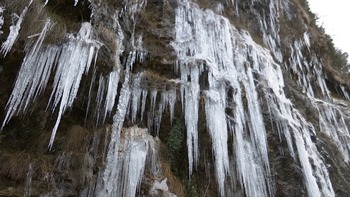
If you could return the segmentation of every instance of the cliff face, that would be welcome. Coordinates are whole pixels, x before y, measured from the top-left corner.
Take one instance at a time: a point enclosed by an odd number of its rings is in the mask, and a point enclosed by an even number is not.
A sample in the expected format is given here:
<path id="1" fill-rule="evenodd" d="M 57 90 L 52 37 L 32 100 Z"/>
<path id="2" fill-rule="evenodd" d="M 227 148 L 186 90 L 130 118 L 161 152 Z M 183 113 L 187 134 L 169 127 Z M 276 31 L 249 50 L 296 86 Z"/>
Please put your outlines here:
<path id="1" fill-rule="evenodd" d="M 100 0 L 63 1 L 59 0 L 14 2 L 5 0 L 0 5 L 0 37 L 2 41 L 0 67 L 0 116 L 3 121 L 0 137 L 0 196 L 7 196 L 347 196 L 350 187 L 349 168 L 350 135 L 349 130 L 349 85 L 344 75 L 334 65 L 334 48 L 327 37 L 315 24 L 315 17 L 309 12 L 305 0 L 194 1 L 186 0 L 155 1 L 131 0 L 120 1 Z"/>

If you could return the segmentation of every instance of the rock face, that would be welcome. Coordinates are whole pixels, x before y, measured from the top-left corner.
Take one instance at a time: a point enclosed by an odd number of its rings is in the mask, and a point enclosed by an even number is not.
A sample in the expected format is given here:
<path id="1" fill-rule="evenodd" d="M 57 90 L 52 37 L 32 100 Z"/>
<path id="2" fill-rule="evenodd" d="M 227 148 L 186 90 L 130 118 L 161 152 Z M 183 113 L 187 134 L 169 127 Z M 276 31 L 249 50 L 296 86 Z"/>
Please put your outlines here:
<path id="1" fill-rule="evenodd" d="M 335 65 L 334 47 L 329 39 L 315 23 L 315 16 L 308 11 L 306 0 L 249 0 L 245 1 L 137 0 L 113 1 L 109 0 L 41 1 L 37 0 L 16 2 L 5 0 L 0 5 L 0 37 L 2 41 L 0 67 L 0 117 L 3 121 L 0 136 L 0 196 L 265 196 L 347 196 L 350 191 L 349 164 L 350 159 L 349 108 L 349 85 L 345 75 Z"/>

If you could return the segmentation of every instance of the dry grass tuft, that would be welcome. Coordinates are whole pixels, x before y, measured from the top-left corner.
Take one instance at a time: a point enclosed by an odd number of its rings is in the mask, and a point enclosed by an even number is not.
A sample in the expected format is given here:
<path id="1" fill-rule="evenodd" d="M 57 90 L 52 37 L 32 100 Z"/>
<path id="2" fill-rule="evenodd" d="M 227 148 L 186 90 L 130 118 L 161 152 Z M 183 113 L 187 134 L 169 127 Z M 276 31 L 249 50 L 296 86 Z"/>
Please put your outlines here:
<path id="1" fill-rule="evenodd" d="M 176 84 L 165 77 L 154 72 L 150 70 L 145 70 L 142 79 L 142 86 L 143 84 L 144 88 L 151 89 L 160 89 L 164 90 L 164 88 L 169 87 L 174 87 Z"/>
<path id="2" fill-rule="evenodd" d="M 30 149 L 35 152 L 37 151 L 40 152 L 45 152 L 47 149 L 49 141 L 51 134 L 51 132 L 49 131 L 43 130 L 38 137 L 30 143 Z"/>
<path id="3" fill-rule="evenodd" d="M 95 39 L 99 40 L 103 45 L 100 50 L 97 62 L 98 62 L 100 68 L 99 68 L 102 72 L 105 70 L 110 71 L 116 64 L 120 64 L 120 62 L 115 61 L 119 61 L 118 54 L 118 50 L 117 35 L 113 29 L 114 28 L 106 26 L 103 22 L 99 22 L 96 28 L 95 35 Z"/>
<path id="4" fill-rule="evenodd" d="M 33 160 L 30 155 L 24 152 L 20 152 L 16 153 L 7 153 L 0 156 L 0 164 L 1 162 L 0 169 L 0 176 L 3 176 L 8 178 L 12 180 L 23 182 L 26 180 L 29 165 Z"/>
<path id="5" fill-rule="evenodd" d="M 169 190 L 174 193 L 178 196 L 181 197 L 185 196 L 185 187 L 181 181 L 175 176 L 172 174 L 170 165 L 169 164 L 165 162 L 161 162 L 161 164 L 165 178 L 166 176 L 168 181 Z"/>

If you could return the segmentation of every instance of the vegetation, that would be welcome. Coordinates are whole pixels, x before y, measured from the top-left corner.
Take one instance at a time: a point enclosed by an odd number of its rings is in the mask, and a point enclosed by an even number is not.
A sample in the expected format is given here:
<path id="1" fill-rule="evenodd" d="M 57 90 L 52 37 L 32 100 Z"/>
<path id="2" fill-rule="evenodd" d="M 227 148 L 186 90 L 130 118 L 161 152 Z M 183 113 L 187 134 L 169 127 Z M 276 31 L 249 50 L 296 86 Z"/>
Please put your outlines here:
<path id="1" fill-rule="evenodd" d="M 170 163 L 171 171 L 175 173 L 175 175 L 179 176 L 183 171 L 184 170 L 179 168 L 182 166 L 184 165 L 179 165 L 183 162 L 187 162 L 182 158 L 184 158 L 182 153 L 184 136 L 182 128 L 183 126 L 180 120 L 176 118 L 175 119 L 174 123 L 175 122 L 166 139 L 165 138 L 166 152 L 166 156 Z"/>
<path id="2" fill-rule="evenodd" d="M 299 1 L 302 6 L 307 12 L 308 16 L 312 18 L 311 21 L 312 21 L 311 25 L 316 27 L 318 31 L 321 35 L 323 37 L 325 37 L 326 45 L 327 46 L 320 46 L 325 48 L 324 52 L 329 55 L 330 59 L 330 63 L 332 67 L 338 70 L 345 70 L 343 69 L 350 65 L 349 64 L 348 57 L 348 53 L 344 52 L 340 49 L 336 47 L 335 46 L 332 38 L 327 34 L 326 33 L 324 28 L 316 23 L 319 18 L 316 14 L 311 11 L 310 8 L 309 4 L 307 0 L 299 0 Z"/>
<path id="3" fill-rule="evenodd" d="M 187 189 L 187 196 L 192 197 L 196 197 L 203 196 L 203 194 L 198 186 L 194 181 L 190 180 L 189 182 L 188 180 Z"/>
<path id="4" fill-rule="evenodd" d="M 343 70 L 347 67 L 349 66 L 348 57 L 349 57 L 348 53 L 342 51 L 342 50 L 335 47 L 332 39 L 328 34 L 327 36 L 327 42 L 329 47 L 329 51 L 328 54 L 330 55 L 332 62 L 332 66 L 338 70 Z"/>
<path id="5" fill-rule="evenodd" d="M 175 154 L 180 151 L 180 150 L 182 146 L 183 137 L 182 125 L 180 121 L 177 120 L 179 119 L 175 119 L 175 123 L 173 127 L 170 131 L 167 138 L 166 139 L 166 146 L 171 155 Z"/>

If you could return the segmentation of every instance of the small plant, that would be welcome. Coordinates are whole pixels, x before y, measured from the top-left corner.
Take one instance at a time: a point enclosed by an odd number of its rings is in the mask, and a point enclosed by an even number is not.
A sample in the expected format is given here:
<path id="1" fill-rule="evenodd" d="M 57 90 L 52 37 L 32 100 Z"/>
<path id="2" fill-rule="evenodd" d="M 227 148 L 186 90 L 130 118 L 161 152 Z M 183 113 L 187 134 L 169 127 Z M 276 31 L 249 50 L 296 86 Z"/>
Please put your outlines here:
<path id="1" fill-rule="evenodd" d="M 198 186 L 194 181 L 190 180 L 189 179 L 187 186 L 187 196 L 192 197 L 198 197 L 203 196 L 203 194 L 200 190 Z"/>
<path id="2" fill-rule="evenodd" d="M 183 144 L 184 136 L 182 128 L 182 122 L 175 118 L 175 122 L 166 139 L 165 140 L 166 151 L 165 151 L 167 159 L 170 164 L 170 168 L 173 173 L 177 176 L 183 177 L 180 175 L 184 172 L 181 166 L 187 161 L 184 159 L 183 152 L 184 148 Z"/>
<path id="3" fill-rule="evenodd" d="M 175 153 L 179 152 L 182 146 L 183 136 L 182 126 L 180 122 L 176 119 L 173 127 L 170 131 L 167 138 L 166 139 L 166 143 L 165 143 L 168 150 L 172 155 Z"/>

